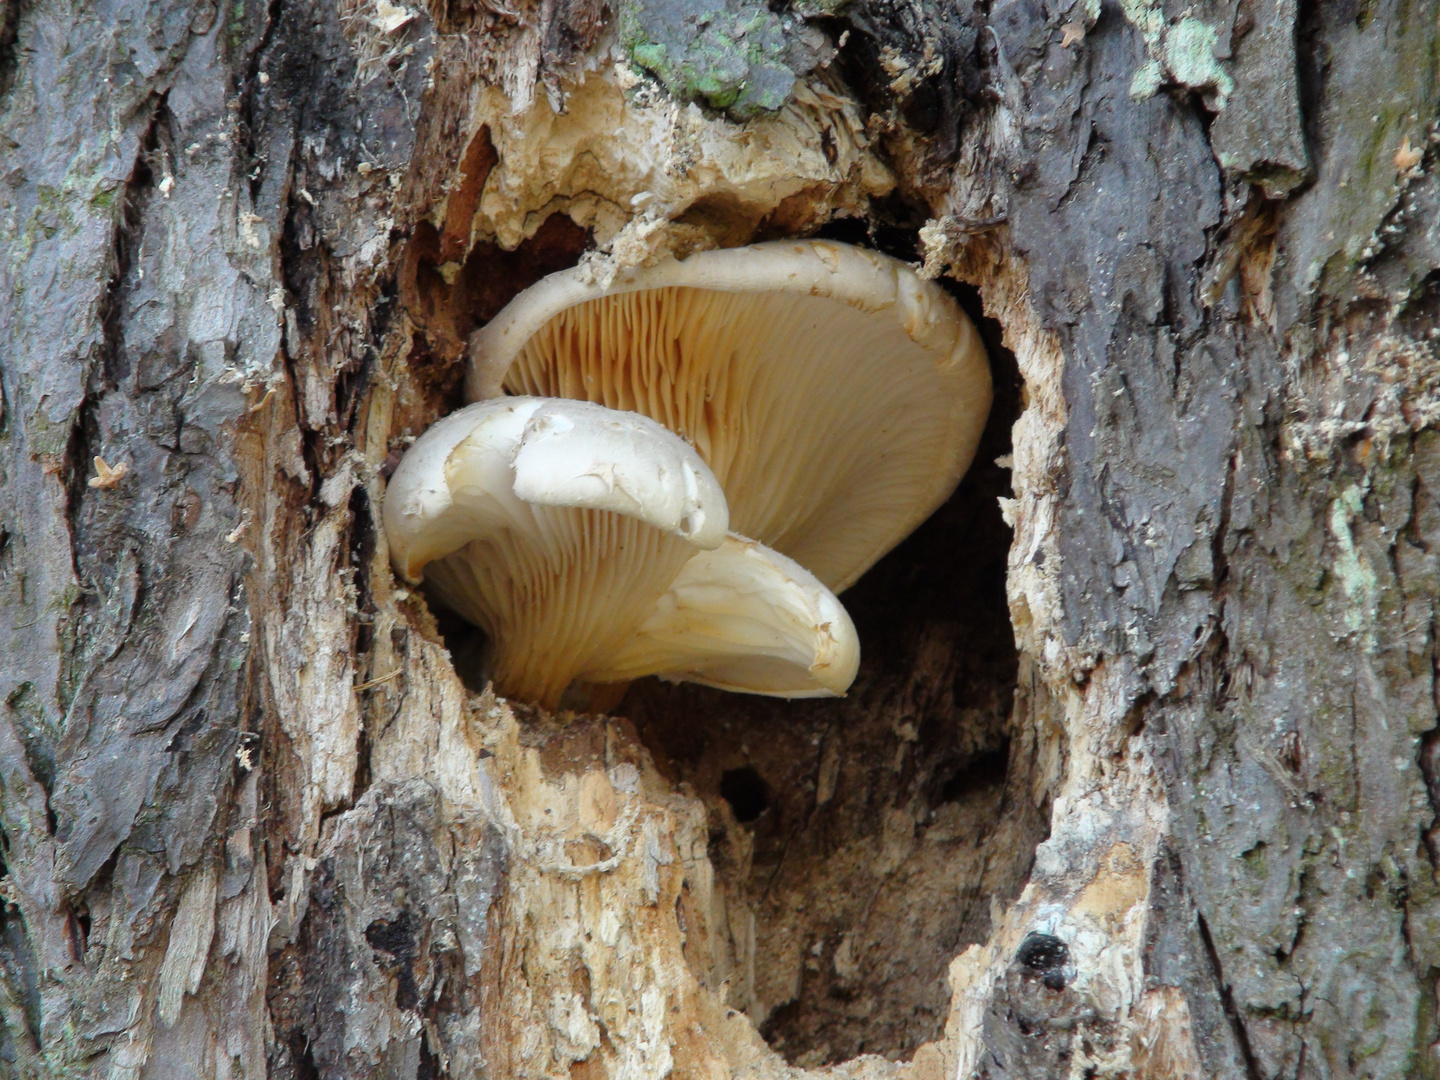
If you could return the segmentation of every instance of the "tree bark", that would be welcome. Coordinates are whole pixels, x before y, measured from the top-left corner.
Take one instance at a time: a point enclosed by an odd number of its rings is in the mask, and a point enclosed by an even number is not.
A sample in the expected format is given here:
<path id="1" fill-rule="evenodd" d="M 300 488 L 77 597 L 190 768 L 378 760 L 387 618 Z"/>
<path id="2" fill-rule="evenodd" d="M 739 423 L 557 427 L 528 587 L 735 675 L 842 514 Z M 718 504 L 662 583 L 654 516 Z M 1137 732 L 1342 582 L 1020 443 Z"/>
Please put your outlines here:
<path id="1" fill-rule="evenodd" d="M 729 1 L 693 11 L 683 0 L 429 0 L 113 0 L 93 5 L 0 1 L 0 1074 L 15 1077 L 779 1078 L 833 1064 L 847 1077 L 1379 1078 L 1440 1075 L 1435 617 L 1440 585 L 1440 184 L 1433 171 L 1440 75 L 1438 5 L 1384 0 L 971 0 Z M 640 682 L 608 713 L 542 713 L 486 689 L 483 639 L 393 577 L 378 517 L 387 475 L 410 440 L 459 403 L 465 338 L 531 281 L 582 261 L 597 275 L 699 249 L 817 233 L 911 258 L 968 307 L 992 353 L 998 398 L 977 464 L 950 503 L 847 595 L 866 653 L 849 698 L 794 705 Z"/>

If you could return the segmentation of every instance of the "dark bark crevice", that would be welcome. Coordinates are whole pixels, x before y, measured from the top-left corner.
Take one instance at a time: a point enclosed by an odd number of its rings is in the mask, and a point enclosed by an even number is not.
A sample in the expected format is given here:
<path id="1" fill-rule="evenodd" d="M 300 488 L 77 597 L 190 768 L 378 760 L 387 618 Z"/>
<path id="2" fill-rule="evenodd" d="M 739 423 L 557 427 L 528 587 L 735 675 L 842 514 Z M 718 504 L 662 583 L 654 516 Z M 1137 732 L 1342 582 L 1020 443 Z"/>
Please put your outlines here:
<path id="1" fill-rule="evenodd" d="M 10 91 L 20 65 L 18 53 L 21 48 L 19 37 L 20 22 L 24 13 L 24 0 L 3 0 L 0 4 L 0 99 L 6 97 Z"/>
<path id="2" fill-rule="evenodd" d="M 147 105 L 150 118 L 129 176 L 113 195 L 116 205 L 112 268 L 97 318 L 102 332 L 100 354 L 90 368 L 86 397 L 74 423 L 66 456 L 69 496 L 67 506 L 72 542 L 76 549 L 77 568 L 84 596 L 97 596 L 103 581 L 86 573 L 115 566 L 113 558 L 96 558 L 100 544 L 88 537 L 81 511 L 89 507 L 92 521 L 94 501 L 102 496 L 92 493 L 88 481 L 96 475 L 91 459 L 102 452 L 98 413 L 104 394 L 117 389 L 134 375 L 133 360 L 125 348 L 126 310 L 136 252 L 142 240 L 145 205 L 157 181 L 151 162 L 170 143 L 165 95 L 158 95 Z"/>
<path id="3" fill-rule="evenodd" d="M 1251 1080 L 1262 1080 L 1262 1075 L 1250 1045 L 1248 1033 L 1244 1021 L 1234 1003 L 1232 991 L 1227 981 L 1207 923 L 1203 915 L 1196 912 L 1196 924 L 1200 938 L 1203 943 L 1214 979 L 1237 1043 L 1244 1060 L 1247 1077 Z"/>

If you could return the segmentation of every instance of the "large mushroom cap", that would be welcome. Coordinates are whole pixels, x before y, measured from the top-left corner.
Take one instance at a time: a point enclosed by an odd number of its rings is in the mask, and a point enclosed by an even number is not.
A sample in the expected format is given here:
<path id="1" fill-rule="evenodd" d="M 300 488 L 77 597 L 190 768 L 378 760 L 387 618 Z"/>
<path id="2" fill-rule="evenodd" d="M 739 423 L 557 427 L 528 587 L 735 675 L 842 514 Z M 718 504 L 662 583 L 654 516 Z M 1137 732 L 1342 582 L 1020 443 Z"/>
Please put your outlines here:
<path id="1" fill-rule="evenodd" d="M 853 678 L 858 651 L 854 630 L 838 601 L 812 574 L 772 551 L 727 531 L 728 509 L 716 479 L 692 447 L 650 418 L 581 401 L 512 397 L 467 406 L 431 427 L 404 456 L 387 489 L 382 515 L 392 561 L 407 581 L 426 580 L 456 612 L 487 630 L 496 646 L 495 681 L 501 692 L 553 707 L 571 681 L 616 682 L 650 674 L 787 697 L 842 694 Z"/>
<path id="2" fill-rule="evenodd" d="M 901 262 L 873 252 L 827 241 L 786 241 L 692 255 L 687 260 L 623 272 L 605 289 L 579 269 L 553 274 L 520 295 L 471 339 L 467 393 L 477 401 L 509 393 L 584 400 L 648 415 L 692 442 L 719 481 L 728 499 L 732 529 L 784 553 L 837 593 L 847 587 L 947 499 L 972 459 L 992 399 L 988 361 L 971 322 L 945 292 Z"/>

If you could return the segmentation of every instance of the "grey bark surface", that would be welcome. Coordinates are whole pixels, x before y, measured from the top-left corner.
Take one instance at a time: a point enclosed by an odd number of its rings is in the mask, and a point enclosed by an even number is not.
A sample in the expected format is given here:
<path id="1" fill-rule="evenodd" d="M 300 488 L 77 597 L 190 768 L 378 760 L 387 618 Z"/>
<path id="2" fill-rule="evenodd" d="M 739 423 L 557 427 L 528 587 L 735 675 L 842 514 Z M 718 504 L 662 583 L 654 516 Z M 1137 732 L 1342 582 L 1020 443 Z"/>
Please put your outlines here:
<path id="1" fill-rule="evenodd" d="M 1440 857 L 1435 618 L 1440 589 L 1440 212 L 1440 7 L 1406 0 L 1034 0 L 730 3 L 724 25 L 765 22 L 749 46 L 695 32 L 679 0 L 516 2 L 0 0 L 0 1075 L 20 1077 L 782 1077 L 830 1065 L 846 1077 L 1425 1077 L 1439 1075 Z M 377 521 L 386 475 L 412 436 L 458 403 L 464 338 L 531 280 L 589 257 L 596 267 L 815 231 L 924 262 L 981 320 L 1001 391 L 980 461 L 951 504 L 847 597 L 866 641 L 866 666 L 846 701 L 789 708 L 687 688 L 636 685 L 610 715 L 543 715 L 485 691 L 480 642 L 393 580 Z M 605 162 L 605 139 L 655 158 L 684 201 L 652 200 Z M 752 74 L 786 107 L 717 115 Z M 635 35 L 675 35 L 649 76 Z"/>

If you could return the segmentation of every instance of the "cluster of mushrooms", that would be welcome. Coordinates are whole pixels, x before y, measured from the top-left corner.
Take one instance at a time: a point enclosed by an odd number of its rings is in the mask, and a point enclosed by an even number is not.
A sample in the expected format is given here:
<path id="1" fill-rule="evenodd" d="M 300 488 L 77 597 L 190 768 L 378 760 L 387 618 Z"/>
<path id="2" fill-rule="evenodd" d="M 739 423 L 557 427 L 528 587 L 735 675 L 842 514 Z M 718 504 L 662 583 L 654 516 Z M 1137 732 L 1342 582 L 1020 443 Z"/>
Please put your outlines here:
<path id="1" fill-rule="evenodd" d="M 990 369 L 973 325 L 948 295 L 904 264 L 873 252 L 829 241 L 784 241 L 718 251 L 622 273 L 606 288 L 577 269 L 551 275 L 522 293 L 471 338 L 467 395 L 474 403 L 437 422 L 408 450 L 391 479 L 382 515 L 390 553 L 399 574 L 486 631 L 494 646 L 494 683 L 499 693 L 554 709 L 571 683 L 616 684 L 646 675 L 786 698 L 842 696 L 856 675 L 860 650 L 855 627 L 837 596 L 948 498 L 974 456 L 991 400 Z"/>

